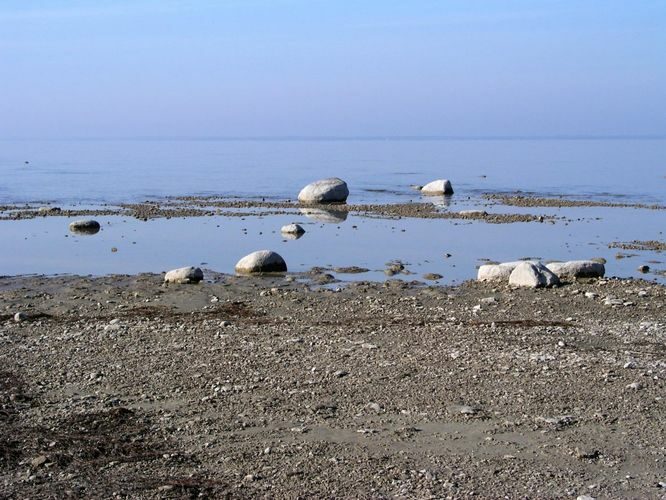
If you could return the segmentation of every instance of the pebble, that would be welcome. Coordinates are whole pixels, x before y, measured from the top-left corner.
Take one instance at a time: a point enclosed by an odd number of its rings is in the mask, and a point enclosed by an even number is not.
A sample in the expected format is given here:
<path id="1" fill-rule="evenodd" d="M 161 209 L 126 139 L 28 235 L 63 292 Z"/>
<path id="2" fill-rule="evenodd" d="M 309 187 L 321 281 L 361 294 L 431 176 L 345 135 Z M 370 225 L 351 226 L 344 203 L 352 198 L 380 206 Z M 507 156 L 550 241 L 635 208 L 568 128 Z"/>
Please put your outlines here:
<path id="1" fill-rule="evenodd" d="M 366 408 L 370 409 L 376 412 L 376 413 L 380 413 L 381 411 L 381 406 L 377 403 L 373 403 L 368 403 L 366 406 Z"/>
<path id="2" fill-rule="evenodd" d="M 350 373 L 344 370 L 338 370 L 333 373 L 334 378 L 335 377 L 338 378 L 342 378 L 349 374 Z"/>
<path id="3" fill-rule="evenodd" d="M 14 321 L 16 322 L 20 322 L 25 321 L 28 319 L 28 315 L 26 313 L 22 312 L 17 312 L 14 316 Z"/>
<path id="4" fill-rule="evenodd" d="M 637 270 L 642 273 L 647 273 L 650 271 L 650 267 L 647 265 L 640 265 Z"/>
<path id="5" fill-rule="evenodd" d="M 593 292 L 585 292 L 585 297 L 590 299 L 594 299 L 595 298 L 599 295 Z"/>
<path id="6" fill-rule="evenodd" d="M 634 382 L 632 383 L 627 385 L 626 387 L 627 389 L 636 390 L 636 391 L 642 389 L 643 386 L 638 382 Z"/>

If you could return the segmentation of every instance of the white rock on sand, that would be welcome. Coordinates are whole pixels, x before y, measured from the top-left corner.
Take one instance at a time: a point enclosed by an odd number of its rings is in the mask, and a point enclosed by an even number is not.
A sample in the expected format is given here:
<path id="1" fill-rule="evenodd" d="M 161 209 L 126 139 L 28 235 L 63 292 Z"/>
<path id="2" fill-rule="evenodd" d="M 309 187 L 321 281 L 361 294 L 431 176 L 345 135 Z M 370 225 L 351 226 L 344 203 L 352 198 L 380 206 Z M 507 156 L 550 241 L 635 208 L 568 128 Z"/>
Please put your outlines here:
<path id="1" fill-rule="evenodd" d="M 287 267 L 286 263 L 282 257 L 274 251 L 266 250 L 262 250 L 251 253 L 239 260 L 235 267 L 235 272 L 242 274 L 266 273 L 279 272 L 287 272 Z"/>
<path id="2" fill-rule="evenodd" d="M 300 192 L 298 196 L 299 203 L 328 203 L 345 202 L 349 194 L 348 186 L 344 181 L 338 178 L 329 178 L 316 181 L 304 187 Z"/>
<path id="3" fill-rule="evenodd" d="M 301 225 L 293 223 L 281 227 L 281 233 L 285 234 L 298 235 L 305 233 L 305 231 Z"/>
<path id="4" fill-rule="evenodd" d="M 479 267 L 477 275 L 477 280 L 482 281 L 504 281 L 508 280 L 511 273 L 517 266 L 526 261 L 513 261 L 515 262 L 510 262 L 498 264 L 486 264 Z"/>
<path id="5" fill-rule="evenodd" d="M 176 283 L 197 283 L 203 279 L 203 273 L 201 269 L 190 266 L 191 267 L 185 267 L 172 270 L 166 273 L 164 280 L 165 282 Z"/>
<path id="6" fill-rule="evenodd" d="M 559 285 L 559 278 L 541 263 L 529 262 L 526 261 L 519 264 L 511 273 L 509 277 L 509 283 L 510 285 L 534 288 L 541 287 L 549 287 Z"/>
<path id="7" fill-rule="evenodd" d="M 439 179 L 428 183 L 421 188 L 421 193 L 425 195 L 450 195 L 454 193 L 452 186 L 450 181 L 446 179 Z"/>
<path id="8" fill-rule="evenodd" d="M 590 260 L 575 260 L 577 261 L 557 262 L 546 264 L 546 267 L 560 278 L 565 277 L 603 277 L 605 273 L 605 267 L 602 263 Z"/>

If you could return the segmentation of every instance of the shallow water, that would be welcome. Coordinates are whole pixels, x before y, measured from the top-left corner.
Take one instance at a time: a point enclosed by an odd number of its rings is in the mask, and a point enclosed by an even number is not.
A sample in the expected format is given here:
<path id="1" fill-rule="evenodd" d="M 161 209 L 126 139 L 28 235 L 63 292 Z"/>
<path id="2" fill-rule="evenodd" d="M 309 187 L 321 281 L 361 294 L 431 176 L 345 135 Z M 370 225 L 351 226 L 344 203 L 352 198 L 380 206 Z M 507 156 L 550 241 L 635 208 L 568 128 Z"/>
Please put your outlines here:
<path id="1" fill-rule="evenodd" d="M 662 211 L 592 207 L 556 209 L 547 212 L 567 219 L 549 223 L 490 224 L 476 221 L 429 219 L 390 219 L 349 216 L 346 220 L 328 223 L 297 214 L 247 217 L 204 217 L 149 220 L 145 222 L 118 216 L 96 218 L 102 223 L 102 230 L 93 236 L 77 236 L 68 231 L 69 218 L 51 217 L 17 221 L 0 221 L 0 227 L 5 243 L 0 261 L 0 275 L 31 274 L 130 274 L 142 272 L 159 272 L 192 264 L 223 273 L 233 273 L 234 264 L 243 256 L 258 249 L 273 249 L 285 258 L 291 272 L 307 271 L 315 266 L 329 267 L 360 266 L 371 270 L 362 274 L 333 274 L 340 280 L 382 280 L 387 278 L 383 271 L 388 261 L 401 260 L 412 274 L 394 276 L 403 279 L 421 279 L 426 272 L 444 275 L 439 283 L 456 283 L 476 276 L 476 267 L 486 259 L 505 261 L 528 257 L 550 260 L 569 260 L 599 257 L 607 258 L 607 276 L 640 277 L 665 283 L 666 276 L 652 273 L 644 275 L 635 270 L 647 262 L 654 271 L 666 270 L 666 254 L 647 251 L 621 251 L 607 247 L 613 241 L 658 239 L 664 237 L 656 228 L 665 218 Z M 286 240 L 280 233 L 280 227 L 291 222 L 301 223 L 307 232 L 299 240 Z M 617 259 L 618 252 L 634 256 Z M 618 225 L 617 216 L 624 222 Z"/>
<path id="2" fill-rule="evenodd" d="M 318 221 L 296 212 L 290 215 L 247 217 L 214 217 L 142 221 L 121 217 L 97 217 L 104 229 L 95 236 L 77 236 L 67 232 L 68 218 L 52 217 L 21 221 L 0 221 L 0 274 L 93 274 L 158 272 L 189 264 L 231 274 L 238 258 L 257 249 L 270 248 L 284 255 L 291 271 L 305 271 L 314 266 L 360 266 L 372 270 L 365 274 L 335 276 L 342 280 L 387 279 L 383 271 L 387 262 L 401 259 L 413 274 L 396 276 L 405 279 L 417 279 L 426 273 L 443 274 L 442 284 L 473 278 L 482 259 L 505 261 L 526 257 L 559 260 L 605 257 L 608 275 L 665 281 L 663 274 L 640 275 L 635 268 L 647 262 L 654 271 L 666 269 L 662 253 L 642 251 L 621 252 L 632 256 L 616 260 L 618 250 L 608 248 L 608 243 L 636 240 L 663 240 L 666 212 L 631 208 L 530 208 L 503 206 L 481 199 L 483 193 L 521 190 L 543 196 L 565 195 L 585 199 L 666 205 L 666 140 L 262 140 L 91 141 L 0 141 L 0 204 L 32 202 L 85 207 L 186 195 L 280 199 L 294 199 L 302 186 L 316 178 L 337 175 L 349 182 L 351 203 L 435 202 L 444 210 L 482 209 L 497 213 L 526 213 L 558 217 L 555 223 L 520 223 L 496 225 L 477 221 L 379 218 L 327 216 Z M 410 186 L 441 177 L 451 178 L 456 192 L 452 198 L 424 198 Z M 293 221 L 301 222 L 308 232 L 298 241 L 284 241 L 278 228 Z"/>
<path id="3" fill-rule="evenodd" d="M 0 140 L 0 203 L 47 201 L 58 203 L 114 203 L 186 195 L 208 195 L 294 199 L 302 186 L 318 178 L 337 176 L 349 182 L 351 203 L 408 201 L 416 195 L 409 185 L 422 184 L 437 178 L 450 178 L 459 198 L 486 192 L 522 190 L 543 195 L 565 195 L 589 198 L 666 204 L 666 140 L 316 140 L 211 140 Z"/>

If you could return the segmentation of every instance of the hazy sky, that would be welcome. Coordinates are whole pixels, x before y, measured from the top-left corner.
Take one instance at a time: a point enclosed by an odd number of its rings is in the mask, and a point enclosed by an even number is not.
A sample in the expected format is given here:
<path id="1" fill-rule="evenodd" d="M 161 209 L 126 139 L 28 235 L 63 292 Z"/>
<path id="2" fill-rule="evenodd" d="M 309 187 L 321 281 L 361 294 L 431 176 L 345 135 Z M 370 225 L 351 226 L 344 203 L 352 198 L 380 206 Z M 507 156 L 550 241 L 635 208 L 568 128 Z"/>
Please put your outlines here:
<path id="1" fill-rule="evenodd" d="M 0 5 L 0 138 L 17 137 L 243 136 L 588 135 L 666 135 L 666 0 L 131 0 L 1 0 Z"/>

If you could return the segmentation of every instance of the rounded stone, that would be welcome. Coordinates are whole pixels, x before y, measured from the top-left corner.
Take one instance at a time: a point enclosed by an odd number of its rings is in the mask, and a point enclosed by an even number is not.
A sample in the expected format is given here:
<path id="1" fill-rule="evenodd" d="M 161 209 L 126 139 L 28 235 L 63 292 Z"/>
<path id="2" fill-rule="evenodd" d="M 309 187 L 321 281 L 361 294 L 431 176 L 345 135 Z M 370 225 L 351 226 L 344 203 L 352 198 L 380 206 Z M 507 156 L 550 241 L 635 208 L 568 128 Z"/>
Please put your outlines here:
<path id="1" fill-rule="evenodd" d="M 80 220 L 69 223 L 69 230 L 74 233 L 81 234 L 95 234 L 100 231 L 101 227 L 98 221 L 92 220 Z"/>
<path id="2" fill-rule="evenodd" d="M 343 180 L 334 177 L 316 181 L 304 187 L 300 192 L 298 196 L 299 203 L 341 203 L 345 202 L 349 194 L 348 186 Z"/>
<path id="3" fill-rule="evenodd" d="M 301 235 L 305 233 L 305 231 L 301 225 L 293 223 L 281 227 L 281 234 L 300 235 Z"/>
<path id="4" fill-rule="evenodd" d="M 193 283 L 197 283 L 203 279 L 203 273 L 201 269 L 197 267 L 190 266 L 172 270 L 166 273 L 164 281 L 168 283 L 179 283 L 184 284 Z"/>
<path id="5" fill-rule="evenodd" d="M 287 271 L 287 267 L 286 263 L 282 257 L 274 251 L 266 250 L 262 250 L 251 253 L 239 260 L 235 267 L 235 271 L 240 274 L 278 273 Z"/>
<path id="6" fill-rule="evenodd" d="M 425 195 L 452 195 L 454 192 L 450 181 L 446 179 L 439 179 L 430 182 L 425 185 L 421 188 L 421 193 Z"/>

